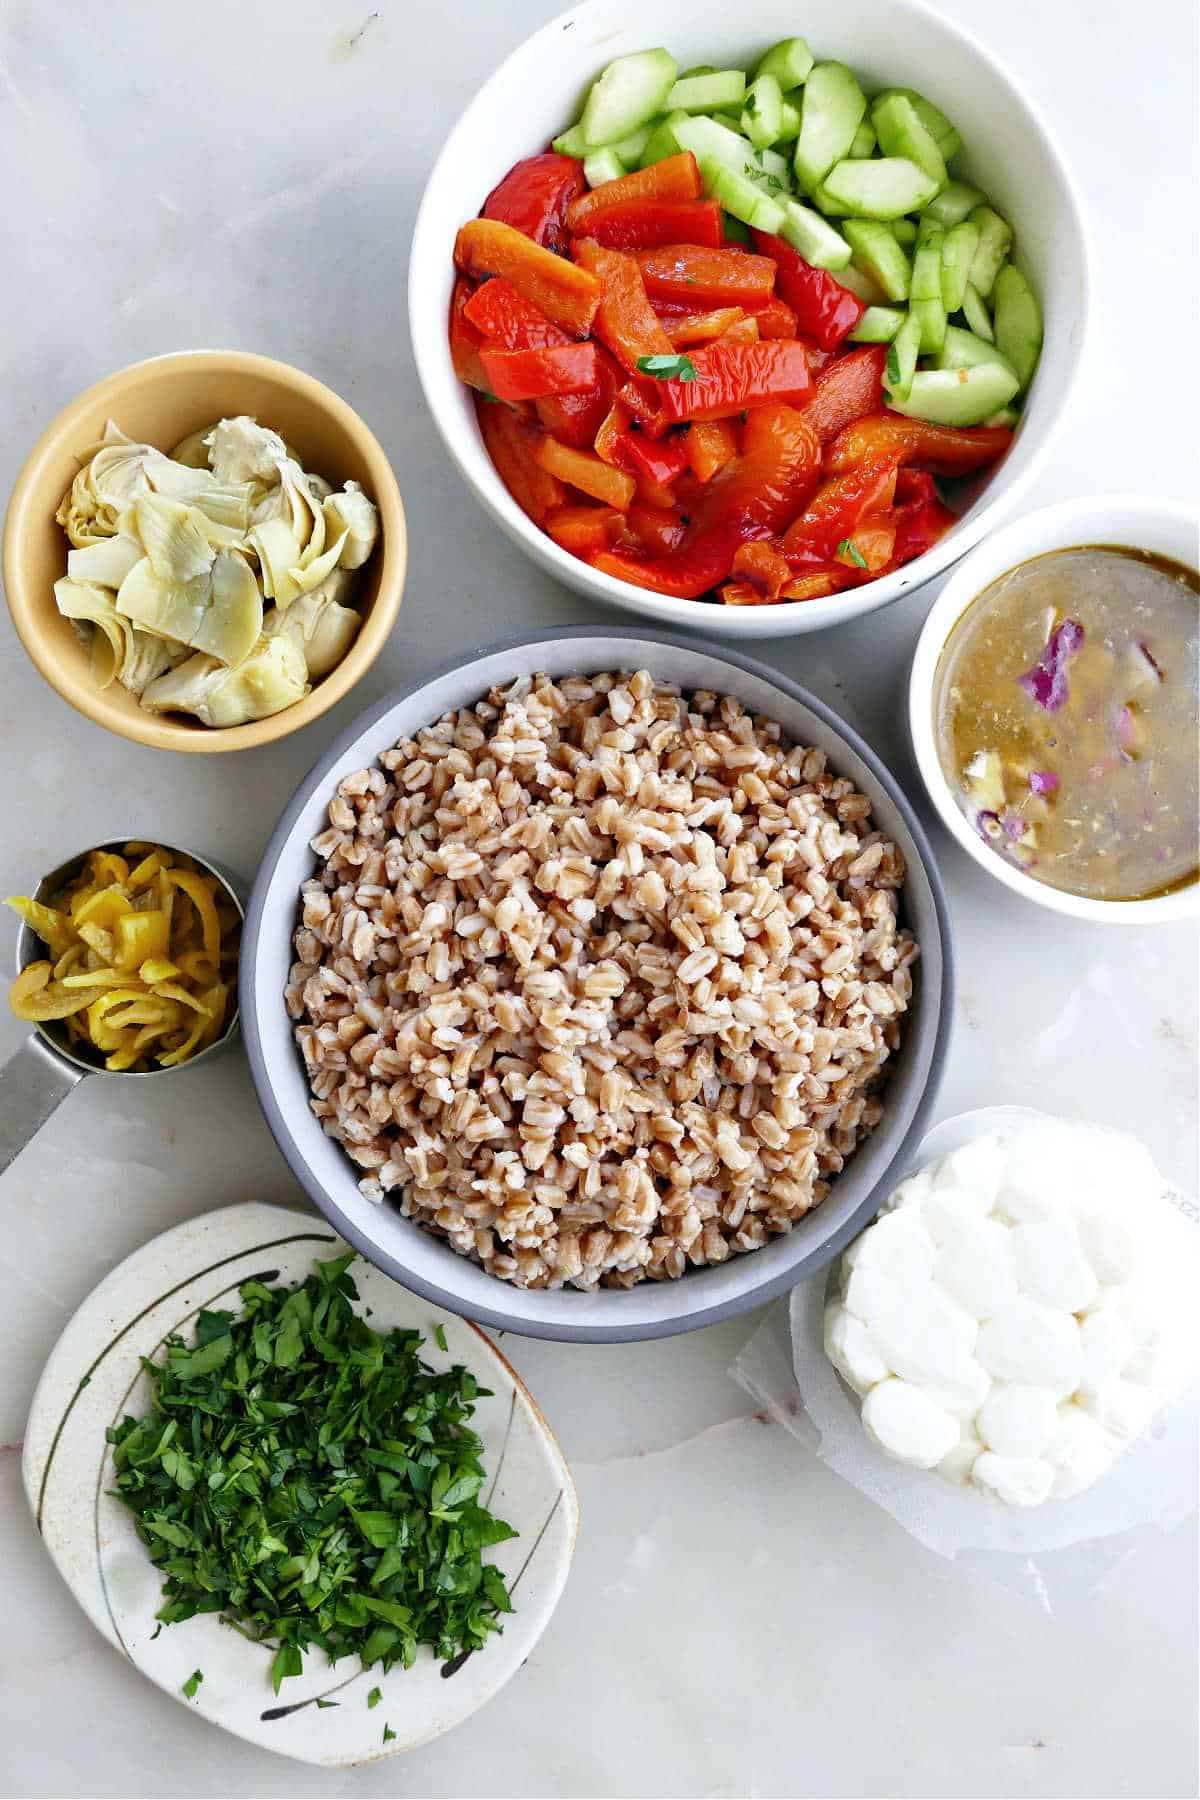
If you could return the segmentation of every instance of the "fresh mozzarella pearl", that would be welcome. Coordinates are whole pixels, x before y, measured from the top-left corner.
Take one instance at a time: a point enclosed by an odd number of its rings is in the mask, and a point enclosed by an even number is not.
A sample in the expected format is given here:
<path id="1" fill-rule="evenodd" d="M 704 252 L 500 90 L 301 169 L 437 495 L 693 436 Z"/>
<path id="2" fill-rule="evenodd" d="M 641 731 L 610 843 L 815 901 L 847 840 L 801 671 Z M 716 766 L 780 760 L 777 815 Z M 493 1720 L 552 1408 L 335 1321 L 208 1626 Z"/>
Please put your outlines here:
<path id="1" fill-rule="evenodd" d="M 944 1458 L 959 1439 L 959 1425 L 951 1415 L 935 1405 L 921 1389 L 897 1378 L 890 1378 L 872 1388 L 863 1403 L 862 1418 L 866 1431 L 880 1447 L 900 1460 L 921 1468 L 932 1468 Z"/>
<path id="2" fill-rule="evenodd" d="M 978 1418 L 979 1433 L 988 1449 L 1005 1457 L 1039 1457 L 1056 1437 L 1059 1426 L 1058 1412 L 1054 1396 L 1045 1388 L 1010 1383 L 993 1389 L 979 1409 Z"/>
<path id="3" fill-rule="evenodd" d="M 1029 1507 L 1039 1505 L 1049 1497 L 1055 1473 L 1052 1464 L 1045 1459 L 1032 1457 L 1007 1457 L 986 1451 L 976 1458 L 972 1471 L 972 1481 L 985 1492 L 1009 1505 Z"/>

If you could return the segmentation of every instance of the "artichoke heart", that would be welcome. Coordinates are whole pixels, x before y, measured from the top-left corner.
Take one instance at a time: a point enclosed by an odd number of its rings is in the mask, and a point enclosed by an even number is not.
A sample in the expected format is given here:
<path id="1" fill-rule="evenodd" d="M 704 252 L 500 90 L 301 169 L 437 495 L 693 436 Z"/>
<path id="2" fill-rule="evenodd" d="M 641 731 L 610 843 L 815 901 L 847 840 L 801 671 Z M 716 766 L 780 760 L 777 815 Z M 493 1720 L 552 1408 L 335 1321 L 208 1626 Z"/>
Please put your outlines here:
<path id="1" fill-rule="evenodd" d="M 289 571 L 298 562 L 301 555 L 301 546 L 286 519 L 277 517 L 269 519 L 251 529 L 247 536 L 247 546 L 257 555 L 264 595 L 281 607 L 289 604 L 299 590 Z"/>
<path id="2" fill-rule="evenodd" d="M 203 651 L 227 666 L 234 666 L 250 654 L 262 630 L 262 595 L 257 580 L 242 554 L 224 549 L 216 553 L 210 571 L 185 582 L 169 582 L 156 574 L 148 555 L 127 576 L 117 595 L 117 610 L 144 630 Z"/>
<path id="3" fill-rule="evenodd" d="M 344 532 L 345 538 L 340 558 L 341 566 L 352 571 L 366 564 L 379 537 L 379 511 L 357 482 L 348 481 L 340 492 L 331 494 L 323 503 L 328 534 L 334 536 Z"/>
<path id="4" fill-rule="evenodd" d="M 67 576 L 73 580 L 92 583 L 116 590 L 133 567 L 145 553 L 142 543 L 132 533 L 123 529 L 114 536 L 106 536 L 86 545 L 69 551 L 67 559 Z"/>
<path id="5" fill-rule="evenodd" d="M 118 614 L 111 591 L 87 582 L 65 577 L 54 582 L 54 597 L 59 612 L 78 627 L 92 625 L 92 633 L 81 632 L 91 645 L 91 675 L 101 689 L 110 685 L 124 661 L 131 629 L 125 619 Z"/>
<path id="6" fill-rule="evenodd" d="M 320 586 L 336 568 L 348 533 L 344 532 L 320 555 L 311 555 L 311 547 L 301 559 L 300 563 L 289 570 L 289 575 L 299 593 L 309 592 Z"/>
<path id="7" fill-rule="evenodd" d="M 134 511 L 137 532 L 155 574 L 165 582 L 183 584 L 195 578 L 207 575 L 215 560 L 215 550 L 208 537 L 205 516 L 192 506 L 159 494 L 151 494 L 139 499 Z"/>
<path id="8" fill-rule="evenodd" d="M 285 609 L 273 607 L 264 615 L 264 636 L 283 635 L 295 643 L 304 655 L 310 679 L 317 679 L 326 674 L 341 661 L 353 642 L 362 623 L 361 614 L 341 602 L 340 597 L 350 585 L 349 573 L 340 567 L 335 569 L 320 586 L 300 596 Z"/>
<path id="9" fill-rule="evenodd" d="M 207 452 L 207 465 L 217 480 L 225 483 L 258 481 L 272 487 L 278 483 L 280 465 L 288 459 L 288 450 L 279 434 L 248 416 L 223 419 L 209 429 L 203 439 Z"/>
<path id="10" fill-rule="evenodd" d="M 152 711 L 178 710 L 192 713 L 206 725 L 221 728 L 268 717 L 295 703 L 309 690 L 303 653 L 287 638 L 279 635 L 260 639 L 251 652 L 236 668 L 226 668 L 206 654 L 192 656 L 146 688 L 140 704 Z"/>

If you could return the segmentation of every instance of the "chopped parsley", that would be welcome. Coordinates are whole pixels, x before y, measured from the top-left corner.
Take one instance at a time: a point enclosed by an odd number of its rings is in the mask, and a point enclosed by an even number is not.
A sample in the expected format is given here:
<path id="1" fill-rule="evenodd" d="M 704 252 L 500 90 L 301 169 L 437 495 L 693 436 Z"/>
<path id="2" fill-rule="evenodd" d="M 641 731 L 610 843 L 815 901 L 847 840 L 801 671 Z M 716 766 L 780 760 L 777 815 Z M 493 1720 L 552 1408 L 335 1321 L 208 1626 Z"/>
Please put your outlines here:
<path id="1" fill-rule="evenodd" d="M 385 1721 L 383 1732 L 382 1741 L 385 1744 L 390 1741 L 396 1739 L 396 1734 Z"/>
<path id="2" fill-rule="evenodd" d="M 204 1678 L 203 1673 L 200 1669 L 196 1669 L 188 1679 L 182 1684 L 181 1691 L 186 1699 L 190 1700 L 194 1698 Z"/>
<path id="3" fill-rule="evenodd" d="M 852 539 L 846 538 L 839 542 L 837 548 L 837 554 L 845 558 L 862 570 L 866 570 L 868 566 L 866 561 L 858 547 Z"/>
<path id="4" fill-rule="evenodd" d="M 446 1352 L 448 1348 L 444 1327 L 439 1323 L 435 1326 L 433 1336 L 438 1347 L 441 1351 Z"/>
<path id="5" fill-rule="evenodd" d="M 315 1704 L 318 1709 L 329 1709 L 338 1707 L 341 1703 L 319 1697 L 316 1697 Z"/>
<path id="6" fill-rule="evenodd" d="M 661 354 L 638 357 L 636 366 L 640 372 L 659 380 L 677 379 L 686 382 L 696 380 L 696 370 L 690 358 L 684 353 L 672 355 Z"/>
<path id="7" fill-rule="evenodd" d="M 356 1654 L 364 1666 L 411 1666 L 422 1643 L 444 1660 L 480 1649 L 512 1606 L 503 1578 L 482 1552 L 516 1533 L 477 1501 L 485 1478 L 480 1439 L 467 1425 L 482 1389 L 462 1364 L 437 1374 L 421 1361 L 422 1335 L 414 1330 L 375 1331 L 356 1313 L 351 1252 L 322 1263 L 297 1287 L 270 1287 L 257 1278 L 241 1284 L 242 1312 L 201 1311 L 191 1344 L 172 1334 L 161 1362 L 144 1362 L 154 1388 L 150 1411 L 108 1430 L 115 1466 L 115 1496 L 133 1511 L 139 1533 L 165 1577 L 158 1620 L 169 1625 L 209 1611 L 275 1650 L 270 1672 L 277 1693 L 284 1679 L 302 1673 L 304 1652 L 317 1645 L 331 1661 Z"/>
<path id="8" fill-rule="evenodd" d="M 382 1697 L 382 1691 L 380 1687 L 376 1686 L 369 1691 L 367 1698 L 367 1705 L 368 1709 L 373 1709 L 380 1701 Z"/>

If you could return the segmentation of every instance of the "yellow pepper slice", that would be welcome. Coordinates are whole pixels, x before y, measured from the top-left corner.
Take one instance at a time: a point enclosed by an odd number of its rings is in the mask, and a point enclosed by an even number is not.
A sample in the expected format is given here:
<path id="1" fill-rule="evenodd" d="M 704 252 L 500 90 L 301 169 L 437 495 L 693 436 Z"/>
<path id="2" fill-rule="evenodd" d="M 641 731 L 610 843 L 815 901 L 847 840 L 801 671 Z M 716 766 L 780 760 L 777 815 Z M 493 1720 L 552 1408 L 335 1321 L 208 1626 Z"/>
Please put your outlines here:
<path id="1" fill-rule="evenodd" d="M 221 929 L 217 914 L 212 881 L 193 871 L 173 869 L 168 873 L 170 881 L 191 900 L 199 916 L 205 953 L 214 967 L 219 963 L 221 940 Z"/>

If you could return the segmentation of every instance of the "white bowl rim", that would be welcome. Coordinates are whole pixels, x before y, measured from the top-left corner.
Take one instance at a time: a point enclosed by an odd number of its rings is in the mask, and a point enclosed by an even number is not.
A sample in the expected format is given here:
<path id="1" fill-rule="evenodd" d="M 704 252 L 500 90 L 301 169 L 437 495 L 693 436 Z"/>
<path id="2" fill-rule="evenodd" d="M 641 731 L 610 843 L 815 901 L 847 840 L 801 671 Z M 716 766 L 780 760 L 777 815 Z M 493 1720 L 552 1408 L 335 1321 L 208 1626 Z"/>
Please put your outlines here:
<path id="1" fill-rule="evenodd" d="M 952 629 L 980 595 L 1007 571 L 1042 555 L 1091 543 L 1137 547 L 1130 537 L 1133 527 L 1119 526 L 1116 538 L 1104 535 L 1114 529 L 1108 522 L 1117 512 L 1152 526 L 1163 522 L 1189 528 L 1200 538 L 1200 514 L 1186 503 L 1116 492 L 1058 501 L 1014 520 L 968 553 L 940 592 L 924 622 L 913 655 L 908 687 L 909 729 L 915 760 L 929 797 L 945 827 L 979 867 L 1019 897 L 1074 919 L 1113 925 L 1145 925 L 1186 919 L 1200 911 L 1200 879 L 1166 895 L 1123 901 L 1109 901 L 1078 895 L 1041 883 L 1014 867 L 979 837 L 960 808 L 943 773 L 933 728 L 932 699 L 938 664 Z"/>
<path id="2" fill-rule="evenodd" d="M 1071 359 L 1056 412 L 1047 421 L 1023 471 L 997 488 L 965 526 L 956 526 L 931 549 L 888 577 L 825 599 L 759 608 L 730 608 L 658 595 L 599 572 L 570 554 L 528 520 L 496 476 L 493 492 L 480 486 L 459 449 L 456 424 L 442 413 L 435 390 L 425 375 L 426 341 L 420 322 L 423 301 L 420 293 L 426 239 L 438 240 L 441 228 L 432 211 L 433 192 L 442 168 L 473 152 L 473 114 L 487 91 L 502 83 L 514 65 L 548 52 L 562 33 L 610 7 L 613 0 L 587 0 L 556 16 L 515 46 L 475 93 L 451 129 L 426 182 L 410 242 L 408 297 L 410 337 L 417 376 L 444 445 L 468 488 L 509 538 L 550 572 L 578 592 L 666 625 L 745 638 L 799 635 L 862 618 L 935 579 L 962 558 L 1019 503 L 1041 474 L 1080 378 L 1090 319 L 1094 257 L 1080 189 L 1056 134 L 1028 92 L 977 37 L 944 12 L 919 0 L 896 0 L 892 10 L 908 11 L 954 39 L 1016 97 L 1059 177 L 1079 253 L 1080 281 L 1073 303 L 1077 329 L 1060 354 Z M 442 356 L 450 356 L 444 322 L 438 340 Z M 761 611 L 777 615 L 768 628 L 757 616 Z"/>
<path id="3" fill-rule="evenodd" d="M 342 1237 L 403 1286 L 475 1322 L 519 1335 L 582 1343 L 626 1342 L 676 1335 L 741 1314 L 785 1292 L 829 1262 L 875 1215 L 895 1171 L 927 1128 L 950 1054 L 956 987 L 956 960 L 949 903 L 929 840 L 900 782 L 864 740 L 835 710 L 781 672 L 717 642 L 640 628 L 633 639 L 716 659 L 779 690 L 788 699 L 808 709 L 860 759 L 896 809 L 914 847 L 928 889 L 936 930 L 940 967 L 932 1001 L 937 1011 L 924 1027 L 932 1034 L 925 1085 L 914 1101 L 907 1127 L 897 1136 L 886 1161 L 852 1210 L 807 1252 L 801 1247 L 783 1268 L 727 1298 L 704 1302 L 703 1269 L 691 1271 L 680 1282 L 645 1284 L 670 1292 L 692 1284 L 697 1300 L 686 1311 L 634 1321 L 622 1318 L 618 1301 L 633 1290 L 612 1290 L 615 1306 L 611 1322 L 584 1324 L 530 1316 L 506 1307 L 506 1294 L 531 1295 L 494 1277 L 495 1304 L 468 1303 L 457 1289 L 416 1273 L 347 1214 L 314 1173 L 273 1086 L 259 1017 L 256 975 L 265 906 L 278 867 L 313 791 L 329 784 L 331 773 L 362 737 L 398 705 L 448 674 L 473 666 L 496 653 L 597 638 L 612 641 L 615 654 L 632 636 L 623 625 L 568 625 L 509 635 L 451 658 L 388 694 L 358 716 L 307 772 L 286 805 L 265 850 L 247 907 L 240 959 L 239 998 L 244 1043 L 254 1085 L 264 1117 L 297 1181 Z M 871 1137 L 877 1139 L 889 1129 L 886 1118 Z M 753 1268 L 755 1252 L 737 1261 Z M 464 1268 L 478 1268 L 460 1257 Z"/>

